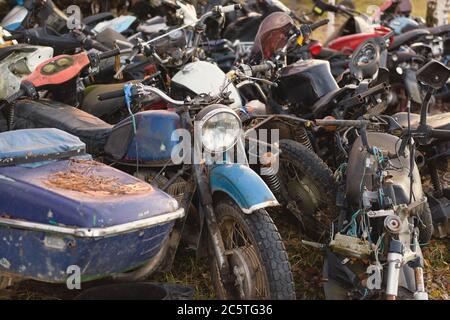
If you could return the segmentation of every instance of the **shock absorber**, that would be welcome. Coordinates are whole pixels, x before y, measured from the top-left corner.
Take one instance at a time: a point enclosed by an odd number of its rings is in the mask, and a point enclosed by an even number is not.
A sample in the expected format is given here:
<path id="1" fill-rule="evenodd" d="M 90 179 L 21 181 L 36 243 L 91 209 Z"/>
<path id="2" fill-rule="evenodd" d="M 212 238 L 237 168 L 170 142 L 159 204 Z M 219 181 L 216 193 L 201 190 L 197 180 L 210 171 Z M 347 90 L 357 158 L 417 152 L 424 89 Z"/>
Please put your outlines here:
<path id="1" fill-rule="evenodd" d="M 387 257 L 388 267 L 386 286 L 386 300 L 396 300 L 398 293 L 398 289 L 400 273 L 400 269 L 402 268 L 403 258 L 403 254 L 404 250 L 403 245 L 399 240 L 391 239 L 389 250 Z"/>
<path id="2" fill-rule="evenodd" d="M 8 106 L 7 122 L 7 126 L 8 130 L 9 131 L 13 130 L 14 126 L 15 112 L 15 107 L 14 103 L 13 103 Z"/>
<path id="3" fill-rule="evenodd" d="M 441 181 L 439 175 L 438 171 L 434 163 L 430 163 L 429 166 L 430 173 L 431 179 L 432 184 L 434 189 L 434 196 L 437 198 L 441 198 L 443 195 L 443 189 Z"/>
<path id="4" fill-rule="evenodd" d="M 304 145 L 306 147 L 310 150 L 313 150 L 313 147 L 307 132 L 305 128 L 301 127 L 296 130 L 296 135 L 297 141 Z"/>
<path id="5" fill-rule="evenodd" d="M 268 152 L 261 156 L 260 163 L 261 161 L 261 175 L 263 179 L 266 183 L 270 189 L 275 195 L 280 193 L 281 189 L 281 184 L 279 179 L 274 168 L 275 163 L 276 159 L 272 153 Z"/>

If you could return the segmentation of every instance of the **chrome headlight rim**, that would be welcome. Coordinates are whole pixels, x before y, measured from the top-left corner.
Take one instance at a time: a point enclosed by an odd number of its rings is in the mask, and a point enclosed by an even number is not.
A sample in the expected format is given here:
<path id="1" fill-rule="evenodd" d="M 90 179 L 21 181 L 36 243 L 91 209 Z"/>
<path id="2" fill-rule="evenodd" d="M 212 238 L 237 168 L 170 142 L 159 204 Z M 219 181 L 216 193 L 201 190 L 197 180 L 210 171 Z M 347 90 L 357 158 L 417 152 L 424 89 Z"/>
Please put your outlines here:
<path id="1" fill-rule="evenodd" d="M 202 146 L 207 152 L 212 153 L 222 153 L 226 152 L 235 147 L 239 140 L 240 132 L 241 134 L 243 128 L 241 120 L 235 111 L 229 107 L 224 105 L 217 104 L 215 105 L 211 105 L 202 110 L 205 113 L 198 122 L 198 127 L 200 131 L 202 138 Z M 233 116 L 238 124 L 238 128 L 239 132 L 233 139 L 233 143 L 226 147 L 220 150 L 212 150 L 205 145 L 203 138 L 203 130 L 205 125 L 213 118 L 218 115 L 224 113 L 225 113 Z M 210 111 L 205 111 L 210 109 Z"/>

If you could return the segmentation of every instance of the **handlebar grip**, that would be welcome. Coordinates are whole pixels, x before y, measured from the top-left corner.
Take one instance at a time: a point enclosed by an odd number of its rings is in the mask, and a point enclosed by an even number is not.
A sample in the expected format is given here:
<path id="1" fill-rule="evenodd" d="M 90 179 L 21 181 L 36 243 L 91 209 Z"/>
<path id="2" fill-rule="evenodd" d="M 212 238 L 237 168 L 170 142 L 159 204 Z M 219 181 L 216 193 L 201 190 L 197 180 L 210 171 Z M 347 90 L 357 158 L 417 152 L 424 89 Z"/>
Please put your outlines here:
<path id="1" fill-rule="evenodd" d="M 263 64 L 251 66 L 251 70 L 253 75 L 260 73 L 263 73 L 268 71 L 272 69 L 272 65 L 269 64 L 269 63 L 265 63 Z"/>
<path id="2" fill-rule="evenodd" d="M 240 4 L 232 4 L 234 5 L 230 5 L 222 7 L 222 12 L 225 13 L 230 13 L 236 11 L 238 11 L 242 9 L 242 5 Z"/>
<path id="3" fill-rule="evenodd" d="M 123 90 L 118 90 L 102 94 L 98 95 L 99 102 L 100 101 L 101 101 L 123 97 L 125 96 L 124 90 L 122 89 Z"/>
<path id="4" fill-rule="evenodd" d="M 110 51 L 109 51 L 98 54 L 98 58 L 101 60 L 107 59 L 118 55 L 121 53 L 121 50 L 118 48 Z"/>
<path id="5" fill-rule="evenodd" d="M 429 133 L 432 138 L 446 140 L 450 140 L 450 130 L 435 129 L 431 129 L 429 132 Z"/>
<path id="6" fill-rule="evenodd" d="M 329 19 L 324 19 L 322 20 L 321 20 L 310 25 L 311 30 L 314 30 L 320 27 L 327 25 L 329 23 Z"/>

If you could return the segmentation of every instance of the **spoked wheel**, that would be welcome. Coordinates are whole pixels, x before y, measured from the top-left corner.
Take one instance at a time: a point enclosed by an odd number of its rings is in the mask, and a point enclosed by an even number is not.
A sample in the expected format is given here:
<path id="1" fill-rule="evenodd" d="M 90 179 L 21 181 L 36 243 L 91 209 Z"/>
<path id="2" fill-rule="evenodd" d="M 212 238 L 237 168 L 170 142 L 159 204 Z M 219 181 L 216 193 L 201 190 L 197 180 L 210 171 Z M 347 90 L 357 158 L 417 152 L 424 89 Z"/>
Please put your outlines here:
<path id="1" fill-rule="evenodd" d="M 224 285 L 225 280 L 220 276 L 219 271 L 214 255 L 209 253 L 213 284 L 219 299 L 279 299 L 283 300 L 290 299 L 295 299 L 293 277 L 285 248 L 280 235 L 271 218 L 264 209 L 249 215 L 244 214 L 234 201 L 225 197 L 216 201 L 215 212 L 225 247 L 232 274 L 232 285 Z"/>
<path id="2" fill-rule="evenodd" d="M 317 241 L 322 240 L 329 230 L 332 222 L 336 215 L 336 191 L 335 184 L 331 170 L 327 166 L 316 154 L 298 142 L 289 140 L 282 140 L 280 143 L 280 166 L 278 174 L 282 187 L 283 205 L 300 220 L 302 231 L 309 237 Z"/>

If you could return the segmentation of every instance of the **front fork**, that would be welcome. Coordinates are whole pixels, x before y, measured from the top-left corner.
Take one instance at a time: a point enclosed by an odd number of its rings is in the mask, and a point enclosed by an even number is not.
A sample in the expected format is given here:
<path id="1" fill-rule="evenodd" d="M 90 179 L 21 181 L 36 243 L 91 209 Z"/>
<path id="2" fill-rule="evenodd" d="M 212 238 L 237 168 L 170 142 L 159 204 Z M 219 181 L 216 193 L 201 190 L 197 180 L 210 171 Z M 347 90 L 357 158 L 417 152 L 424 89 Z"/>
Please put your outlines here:
<path id="1" fill-rule="evenodd" d="M 389 251 L 387 257 L 388 267 L 386 289 L 386 300 L 396 300 L 398 295 L 398 291 L 400 275 L 401 270 L 407 262 L 405 258 L 405 252 L 403 244 L 399 240 L 391 239 L 390 244 Z M 425 286 L 423 272 L 423 268 L 418 262 L 410 261 L 413 263 L 414 277 L 416 288 L 414 295 L 414 300 L 428 300 L 428 295 L 425 289 Z M 417 243 L 417 239 L 413 240 Z"/>
<path id="2" fill-rule="evenodd" d="M 226 251 L 220 230 L 213 207 L 213 201 L 211 192 L 209 186 L 209 181 L 205 173 L 203 165 L 194 165 L 195 174 L 198 190 L 200 204 L 204 213 L 206 224 L 212 247 L 222 281 L 227 290 L 233 290 L 234 286 L 233 287 L 234 282 L 231 275 L 232 275 L 226 254 Z"/>

